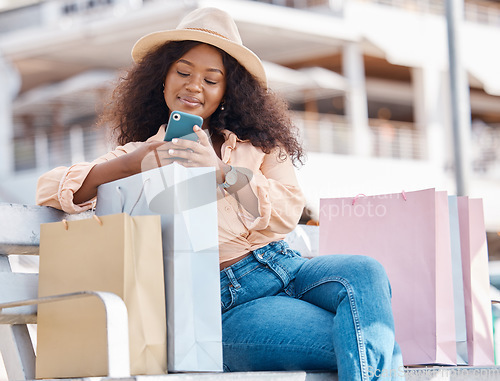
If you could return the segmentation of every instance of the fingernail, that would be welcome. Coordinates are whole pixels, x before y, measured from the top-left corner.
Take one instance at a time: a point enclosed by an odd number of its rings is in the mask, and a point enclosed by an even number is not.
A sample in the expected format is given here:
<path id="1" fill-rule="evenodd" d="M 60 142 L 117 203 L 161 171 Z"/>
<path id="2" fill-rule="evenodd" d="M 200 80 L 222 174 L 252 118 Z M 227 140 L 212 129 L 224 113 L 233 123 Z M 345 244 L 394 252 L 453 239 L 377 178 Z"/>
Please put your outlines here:
<path id="1" fill-rule="evenodd" d="M 201 128 L 199 126 L 195 125 L 194 128 L 195 131 L 199 131 Z"/>
<path id="2" fill-rule="evenodd" d="M 178 142 L 178 140 L 179 139 L 175 138 L 173 139 L 172 140 L 172 141 L 174 144 Z"/>

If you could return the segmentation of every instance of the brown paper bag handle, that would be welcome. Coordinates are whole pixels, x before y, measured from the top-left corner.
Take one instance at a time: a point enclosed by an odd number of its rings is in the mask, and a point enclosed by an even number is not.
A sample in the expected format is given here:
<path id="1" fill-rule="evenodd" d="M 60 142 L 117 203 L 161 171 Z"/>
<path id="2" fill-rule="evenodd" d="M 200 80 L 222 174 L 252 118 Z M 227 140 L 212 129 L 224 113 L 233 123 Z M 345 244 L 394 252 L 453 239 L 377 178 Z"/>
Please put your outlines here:
<path id="1" fill-rule="evenodd" d="M 96 215 L 94 213 L 93 217 L 98 223 L 101 227 L 103 224 L 103 223 L 101 219 Z M 69 229 L 69 225 L 67 220 L 65 219 L 64 218 L 61 222 L 63 223 L 65 230 L 67 230 Z"/>
<path id="2" fill-rule="evenodd" d="M 149 182 L 149 178 L 143 182 L 141 189 L 141 190 L 137 199 L 132 207 L 130 212 L 128 213 L 131 215 L 136 206 L 140 200 L 144 191 L 145 185 L 148 180 Z M 124 211 L 124 207 L 125 201 L 123 195 L 123 193 L 120 186 L 117 186 L 116 189 L 120 196 L 121 203 L 122 209 L 122 214 Z M 94 213 L 93 217 L 97 222 L 101 227 L 103 224 L 102 220 L 96 215 Z M 67 220 L 63 219 L 61 222 L 63 223 L 65 230 L 69 230 L 69 225 Z"/>

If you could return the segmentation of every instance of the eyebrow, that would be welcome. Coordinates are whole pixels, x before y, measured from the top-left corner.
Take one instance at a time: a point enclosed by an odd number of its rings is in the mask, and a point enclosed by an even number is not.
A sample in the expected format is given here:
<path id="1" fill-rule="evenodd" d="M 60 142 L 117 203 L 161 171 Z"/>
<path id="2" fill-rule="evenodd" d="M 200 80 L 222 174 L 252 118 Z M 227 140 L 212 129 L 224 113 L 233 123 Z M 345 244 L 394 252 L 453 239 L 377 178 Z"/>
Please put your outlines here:
<path id="1" fill-rule="evenodd" d="M 189 61 L 184 59 L 180 59 L 176 62 L 181 63 L 183 63 L 188 65 L 192 67 L 195 65 Z M 206 71 L 220 73 L 222 75 L 224 75 L 223 71 L 217 68 L 210 68 Z"/>

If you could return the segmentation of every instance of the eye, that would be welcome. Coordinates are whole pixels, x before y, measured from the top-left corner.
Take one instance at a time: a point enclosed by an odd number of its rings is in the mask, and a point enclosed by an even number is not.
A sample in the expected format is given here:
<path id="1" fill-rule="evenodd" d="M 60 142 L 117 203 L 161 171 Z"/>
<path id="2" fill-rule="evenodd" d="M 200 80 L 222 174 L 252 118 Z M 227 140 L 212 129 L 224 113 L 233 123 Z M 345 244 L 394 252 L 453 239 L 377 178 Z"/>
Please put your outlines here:
<path id="1" fill-rule="evenodd" d="M 205 79 L 205 82 L 211 85 L 216 85 L 217 83 L 217 81 L 214 81 L 209 79 Z"/>
<path id="2" fill-rule="evenodd" d="M 189 73 L 185 73 L 180 71 L 177 71 L 177 72 L 180 76 L 185 77 L 189 76 Z"/>

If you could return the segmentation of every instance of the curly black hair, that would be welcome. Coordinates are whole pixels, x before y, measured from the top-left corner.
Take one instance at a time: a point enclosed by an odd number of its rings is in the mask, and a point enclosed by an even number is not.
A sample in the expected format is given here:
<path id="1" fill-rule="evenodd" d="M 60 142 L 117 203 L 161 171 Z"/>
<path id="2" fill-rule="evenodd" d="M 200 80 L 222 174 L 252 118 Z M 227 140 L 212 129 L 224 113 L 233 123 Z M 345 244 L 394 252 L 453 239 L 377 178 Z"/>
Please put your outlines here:
<path id="1" fill-rule="evenodd" d="M 298 162 L 303 163 L 304 153 L 298 137 L 298 130 L 293 123 L 285 100 L 260 84 L 236 59 L 217 48 L 221 54 L 226 73 L 226 91 L 224 97 L 224 111 L 219 108 L 210 117 L 210 133 L 220 133 L 224 128 L 233 132 L 241 139 L 248 140 L 268 154 L 278 146 L 282 154 L 287 153 L 294 163 Z M 118 82 L 100 117 L 100 123 L 108 126 L 112 129 L 117 143 L 122 145 L 134 141 L 144 141 L 155 134 L 160 126 L 168 121 L 170 111 L 165 103 L 163 92 L 164 80 L 171 65 L 194 47 L 203 43 L 195 41 L 170 41 L 151 51 L 138 63 L 132 66 Z"/>

